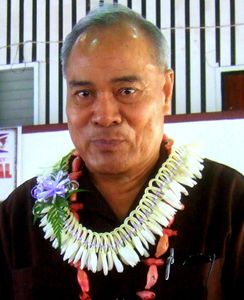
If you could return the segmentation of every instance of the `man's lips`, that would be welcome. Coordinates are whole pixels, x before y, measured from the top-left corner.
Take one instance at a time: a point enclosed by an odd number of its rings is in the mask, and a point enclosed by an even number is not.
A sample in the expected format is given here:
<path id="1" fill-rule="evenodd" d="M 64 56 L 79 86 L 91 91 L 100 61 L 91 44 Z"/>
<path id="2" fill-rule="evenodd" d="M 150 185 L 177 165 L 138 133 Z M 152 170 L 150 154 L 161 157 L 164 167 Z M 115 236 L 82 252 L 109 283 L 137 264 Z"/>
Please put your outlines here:
<path id="1" fill-rule="evenodd" d="M 122 139 L 112 138 L 95 138 L 97 139 L 92 139 L 91 142 L 94 146 L 102 150 L 111 150 L 117 147 L 126 140 Z"/>

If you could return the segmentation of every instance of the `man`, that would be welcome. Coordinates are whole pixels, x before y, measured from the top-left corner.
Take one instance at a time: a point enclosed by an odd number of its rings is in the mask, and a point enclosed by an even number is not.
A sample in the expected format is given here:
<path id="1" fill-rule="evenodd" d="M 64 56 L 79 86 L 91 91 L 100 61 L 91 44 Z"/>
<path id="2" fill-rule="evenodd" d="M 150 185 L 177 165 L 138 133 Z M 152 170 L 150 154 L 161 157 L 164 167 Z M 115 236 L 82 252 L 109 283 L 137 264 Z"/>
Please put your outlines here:
<path id="1" fill-rule="evenodd" d="M 166 43 L 160 31 L 154 26 L 130 10 L 120 5 L 109 5 L 92 12 L 77 24 L 64 42 L 62 56 L 63 68 L 67 83 L 67 106 L 68 126 L 76 150 L 55 166 L 51 175 L 31 179 L 15 190 L 1 206 L 0 225 L 0 299 L 12 299 L 206 299 L 238 299 L 238 293 L 243 293 L 243 229 L 244 183 L 243 176 L 230 168 L 208 160 L 202 161 L 190 146 L 174 147 L 164 134 L 163 123 L 164 115 L 169 113 L 173 82 L 173 71 L 168 68 Z"/>

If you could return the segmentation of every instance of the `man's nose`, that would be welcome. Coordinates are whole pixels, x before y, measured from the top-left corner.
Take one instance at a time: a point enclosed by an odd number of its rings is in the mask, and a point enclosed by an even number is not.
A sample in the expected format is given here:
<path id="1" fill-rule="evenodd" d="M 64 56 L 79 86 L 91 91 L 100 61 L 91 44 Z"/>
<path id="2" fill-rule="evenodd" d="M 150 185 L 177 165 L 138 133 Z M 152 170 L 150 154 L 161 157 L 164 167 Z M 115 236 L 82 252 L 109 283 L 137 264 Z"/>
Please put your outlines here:
<path id="1" fill-rule="evenodd" d="M 121 121 L 121 116 L 118 102 L 112 93 L 105 92 L 98 93 L 96 98 L 93 104 L 92 119 L 93 124 L 105 127 L 107 127 L 119 124 Z"/>

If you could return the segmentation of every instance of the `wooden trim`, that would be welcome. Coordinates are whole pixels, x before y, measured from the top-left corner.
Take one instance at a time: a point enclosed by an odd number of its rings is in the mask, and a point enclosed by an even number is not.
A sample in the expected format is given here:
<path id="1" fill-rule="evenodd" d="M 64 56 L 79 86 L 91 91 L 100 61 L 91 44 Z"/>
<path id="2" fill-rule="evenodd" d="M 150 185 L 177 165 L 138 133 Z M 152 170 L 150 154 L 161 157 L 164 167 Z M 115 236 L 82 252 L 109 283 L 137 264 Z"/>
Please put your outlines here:
<path id="1" fill-rule="evenodd" d="M 185 122 L 206 121 L 218 120 L 233 119 L 244 119 L 244 111 L 225 111 L 227 112 L 223 112 L 201 113 L 189 114 L 175 115 L 165 116 L 165 123 L 174 123 Z M 22 129 L 22 133 L 24 134 L 29 133 L 46 132 L 59 131 L 66 130 L 68 129 L 67 124 L 68 123 L 63 123 L 61 124 L 53 124 L 35 125 L 31 125 L 23 126 Z"/>
<path id="2" fill-rule="evenodd" d="M 67 124 L 68 123 L 63 123 L 61 124 L 51 124 L 35 125 L 31 125 L 23 126 L 22 128 L 22 132 L 23 134 L 30 133 L 46 132 L 59 131 L 66 130 L 68 129 Z"/>
<path id="3" fill-rule="evenodd" d="M 165 116 L 165 123 L 174 123 L 185 122 L 204 121 L 220 120 L 231 119 L 240 119 L 244 118 L 244 110 L 239 110 L 241 111 L 232 111 L 216 112 L 200 113 L 184 114 Z"/>

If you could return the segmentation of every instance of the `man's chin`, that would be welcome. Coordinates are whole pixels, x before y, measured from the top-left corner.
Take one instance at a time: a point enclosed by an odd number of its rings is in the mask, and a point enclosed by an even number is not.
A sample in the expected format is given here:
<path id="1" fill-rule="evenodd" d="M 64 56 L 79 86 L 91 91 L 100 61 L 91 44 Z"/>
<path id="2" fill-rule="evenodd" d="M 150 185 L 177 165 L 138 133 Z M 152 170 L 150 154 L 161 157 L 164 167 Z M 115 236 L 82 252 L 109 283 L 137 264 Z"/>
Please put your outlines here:
<path id="1" fill-rule="evenodd" d="M 87 165 L 88 170 L 93 173 L 108 175 L 118 175 L 122 173 L 126 172 L 126 163 L 121 161 L 116 161 L 112 159 L 108 162 L 102 162 L 94 164 L 94 163 Z"/>

